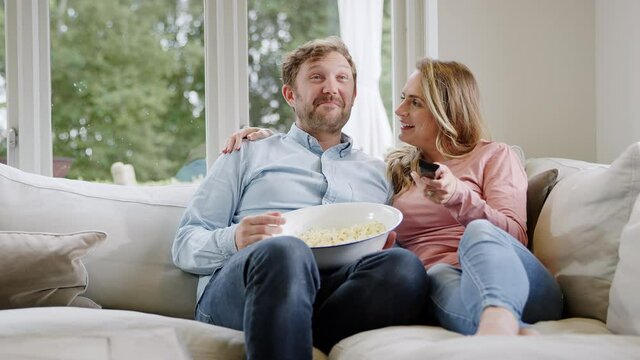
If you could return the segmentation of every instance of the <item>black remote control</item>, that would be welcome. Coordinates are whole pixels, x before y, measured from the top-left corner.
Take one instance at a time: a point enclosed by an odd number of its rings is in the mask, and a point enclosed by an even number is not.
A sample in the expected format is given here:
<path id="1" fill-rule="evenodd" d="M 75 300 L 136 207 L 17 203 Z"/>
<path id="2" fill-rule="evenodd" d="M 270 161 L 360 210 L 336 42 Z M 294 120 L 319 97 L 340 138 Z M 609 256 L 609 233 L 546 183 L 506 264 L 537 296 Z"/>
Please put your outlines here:
<path id="1" fill-rule="evenodd" d="M 436 178 L 435 177 L 435 173 L 439 167 L 439 165 L 434 163 L 431 163 L 421 159 L 419 159 L 420 175 L 432 179 Z"/>

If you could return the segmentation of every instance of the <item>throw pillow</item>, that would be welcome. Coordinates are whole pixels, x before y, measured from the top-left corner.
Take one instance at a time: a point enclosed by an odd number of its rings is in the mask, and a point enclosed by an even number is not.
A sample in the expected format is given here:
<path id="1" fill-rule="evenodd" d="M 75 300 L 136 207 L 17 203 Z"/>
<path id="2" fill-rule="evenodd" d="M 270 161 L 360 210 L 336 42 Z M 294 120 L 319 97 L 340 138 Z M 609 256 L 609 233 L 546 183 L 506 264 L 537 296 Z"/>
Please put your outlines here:
<path id="1" fill-rule="evenodd" d="M 65 306 L 71 304 L 77 296 L 85 291 L 87 284 L 87 272 L 80 258 L 91 249 L 106 238 L 106 234 L 101 232 L 83 232 L 68 234 L 57 234 L 12 232 L 2 231 L 0 235 L 0 309 L 40 306 Z"/>
<path id="2" fill-rule="evenodd" d="M 613 280 L 609 297 L 609 305 L 607 319 L 607 326 L 612 332 L 620 334 L 640 335 L 640 291 L 637 280 L 640 275 L 640 195 L 636 201 L 629 221 L 623 230 L 618 254 L 620 259 Z M 639 177 L 636 181 L 640 181 Z"/>
<path id="3" fill-rule="evenodd" d="M 527 199 L 527 224 L 528 246 L 531 250 L 533 246 L 533 238 L 535 227 L 539 218 L 539 214 L 545 201 L 556 182 L 558 171 L 557 169 L 550 169 L 528 178 Z"/>
<path id="4" fill-rule="evenodd" d="M 594 318 L 602 321 L 606 321 L 610 287 L 618 261 L 618 249 L 620 236 L 623 228 L 628 222 L 633 204 L 640 190 L 640 142 L 632 145 L 608 167 L 597 167 L 577 172 L 566 177 L 557 183 L 543 206 L 534 234 L 534 253 L 557 278 L 565 295 L 566 312 L 567 316 Z"/>

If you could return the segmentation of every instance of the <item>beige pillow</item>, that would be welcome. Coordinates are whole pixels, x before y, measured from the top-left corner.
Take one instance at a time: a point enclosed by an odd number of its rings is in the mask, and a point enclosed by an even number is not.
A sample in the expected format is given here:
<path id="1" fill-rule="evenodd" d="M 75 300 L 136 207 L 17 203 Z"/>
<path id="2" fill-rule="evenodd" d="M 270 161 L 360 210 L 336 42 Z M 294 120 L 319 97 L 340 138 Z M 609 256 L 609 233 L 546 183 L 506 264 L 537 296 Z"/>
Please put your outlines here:
<path id="1" fill-rule="evenodd" d="M 623 230 L 620 242 L 619 253 L 619 262 L 613 280 L 609 297 L 609 304 L 607 320 L 607 326 L 612 332 L 620 334 L 640 335 L 640 290 L 638 279 L 640 276 L 640 195 L 636 201 L 629 221 Z"/>
<path id="2" fill-rule="evenodd" d="M 88 274 L 81 259 L 88 251 L 106 238 L 106 234 L 101 232 L 83 232 L 67 234 L 57 234 L 14 232 L 0 232 L 0 309 L 40 306 L 66 306 L 75 301 L 77 296 L 86 290 Z"/>
<path id="3" fill-rule="evenodd" d="M 527 233 L 529 241 L 528 246 L 531 250 L 533 246 L 533 239 L 535 227 L 541 210 L 545 201 L 556 182 L 558 171 L 557 169 L 550 169 L 535 175 L 528 179 L 527 198 Z"/>
<path id="4" fill-rule="evenodd" d="M 640 190 L 640 143 L 634 143 L 607 168 L 597 167 L 580 171 L 566 177 L 557 183 L 543 206 L 535 229 L 534 240 L 534 253 L 555 275 L 561 286 L 566 300 L 566 315 L 574 317 L 585 317 L 606 321 L 610 287 L 618 261 L 618 249 L 620 236 L 623 228 L 627 223 L 635 200 Z"/>

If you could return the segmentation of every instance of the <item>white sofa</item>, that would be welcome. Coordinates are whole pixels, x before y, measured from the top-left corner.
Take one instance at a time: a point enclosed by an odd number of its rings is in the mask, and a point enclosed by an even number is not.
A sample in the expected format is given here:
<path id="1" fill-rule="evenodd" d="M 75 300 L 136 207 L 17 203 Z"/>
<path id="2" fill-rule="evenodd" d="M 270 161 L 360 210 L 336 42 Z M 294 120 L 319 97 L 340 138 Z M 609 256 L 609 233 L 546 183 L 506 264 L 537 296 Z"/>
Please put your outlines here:
<path id="1" fill-rule="evenodd" d="M 0 359 L 29 359 L 45 354 L 52 359 L 243 359 L 243 332 L 192 321 L 197 277 L 182 272 L 172 264 L 170 250 L 177 223 L 195 187 L 189 183 L 164 186 L 120 186 L 38 176 L 0 165 L 0 251 L 0 280 L 3 309 L 0 313 Z M 539 215 L 533 241 L 534 252 L 557 276 L 565 292 L 567 319 L 535 324 L 542 336 L 516 337 L 464 337 L 437 327 L 423 326 L 390 327 L 361 333 L 342 340 L 327 355 L 315 350 L 314 359 L 356 360 L 373 359 L 640 359 L 640 292 L 634 282 L 640 271 L 640 186 L 640 142 L 633 145 L 610 166 L 557 158 L 528 159 L 526 168 L 531 179 L 538 179 L 549 169 L 558 169 L 560 180 L 552 190 Z M 548 176 L 546 182 L 532 185 L 541 205 L 553 176 Z M 61 252 L 55 261 L 29 254 L 40 248 Z M 73 264 L 69 267 L 48 269 L 45 265 L 57 261 Z M 618 265 L 618 248 L 629 248 L 628 257 L 622 256 Z M 61 284 L 56 272 L 73 272 Z M 58 249 L 61 243 L 77 249 Z M 21 292 L 12 297 L 7 291 Z M 35 290 L 35 279 L 42 280 Z"/>

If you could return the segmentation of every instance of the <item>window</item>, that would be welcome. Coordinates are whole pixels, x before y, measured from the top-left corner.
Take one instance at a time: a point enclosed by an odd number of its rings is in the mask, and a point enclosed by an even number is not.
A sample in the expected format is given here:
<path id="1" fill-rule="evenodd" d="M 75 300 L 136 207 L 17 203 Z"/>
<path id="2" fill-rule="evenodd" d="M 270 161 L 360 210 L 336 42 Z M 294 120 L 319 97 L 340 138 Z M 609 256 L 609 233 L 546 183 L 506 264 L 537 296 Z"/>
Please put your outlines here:
<path id="1" fill-rule="evenodd" d="M 320 2 L 311 0 L 299 0 L 294 2 L 283 0 L 266 1 L 248 0 L 249 75 L 250 121 L 252 126 L 270 127 L 286 133 L 294 120 L 293 114 L 281 95 L 280 68 L 284 54 L 306 41 L 316 38 L 340 34 L 340 28 L 337 1 Z M 391 0 L 385 0 L 383 14 L 382 71 L 380 82 L 380 88 L 388 118 L 392 120 L 391 67 Z"/>
<path id="2" fill-rule="evenodd" d="M 282 105 L 278 67 L 283 53 L 304 40 L 340 33 L 336 2 L 301 0 L 295 2 L 244 0 L 122 0 L 115 2 L 98 2 L 87 0 L 0 0 L 0 20 L 9 20 L 0 31 L 6 30 L 8 53 L 0 45 L 0 54 L 11 60 L 6 74 L 0 72 L 0 85 L 8 78 L 9 103 L 4 107 L 4 97 L 0 94 L 0 126 L 15 125 L 20 136 L 17 149 L 10 154 L 9 163 L 27 171 L 50 175 L 50 159 L 67 165 L 65 177 L 111 182 L 111 165 L 117 162 L 133 164 L 139 183 L 168 182 L 186 169 L 187 174 L 202 173 L 205 148 L 208 161 L 213 161 L 228 134 L 249 121 L 249 108 L 253 125 L 266 125 L 286 130 L 292 120 L 291 111 Z M 426 46 L 425 29 L 436 35 L 434 21 L 427 30 L 424 19 L 434 19 L 437 0 L 409 0 L 401 2 L 385 0 L 381 91 L 388 114 L 392 114 L 392 105 L 418 54 L 432 53 Z M 0 157 L 7 155 L 6 140 L 1 136 Z M 259 81 L 264 71 L 270 72 L 271 80 Z M 0 56 L 0 71 L 6 68 L 5 57 Z M 204 56 L 204 39 L 207 43 L 207 57 Z M 8 121 L 1 117 L 8 108 Z M 393 31 L 393 45 L 390 40 L 390 27 Z M 252 90 L 243 81 L 248 78 Z M 270 39 L 269 30 L 277 36 Z M 390 69 L 392 53 L 394 67 Z"/>
<path id="3" fill-rule="evenodd" d="M 112 178 L 111 168 L 114 163 L 120 162 L 133 165 L 138 182 L 164 182 L 173 178 L 189 182 L 197 167 L 204 167 L 204 146 L 205 141 L 204 96 L 203 2 L 199 0 L 137 0 L 104 2 L 89 0 L 53 0 L 49 2 L 50 20 L 53 153 L 55 174 L 57 165 L 68 166 L 66 177 L 109 182 Z"/>
<path id="4" fill-rule="evenodd" d="M 287 132 L 294 121 L 293 113 L 282 97 L 281 90 L 280 70 L 283 55 L 303 43 L 312 39 L 334 35 L 339 35 L 339 23 L 337 3 L 332 1 L 300 0 L 296 1 L 280 0 L 265 1 L 257 0 L 249 0 L 248 4 L 249 82 L 250 122 L 252 126 L 259 126 L 272 128 L 282 132 Z"/>
<path id="5" fill-rule="evenodd" d="M 5 58 L 5 43 L 4 0 L 0 0 L 0 163 L 6 163 L 7 149 L 7 128 L 6 105 Z"/>

